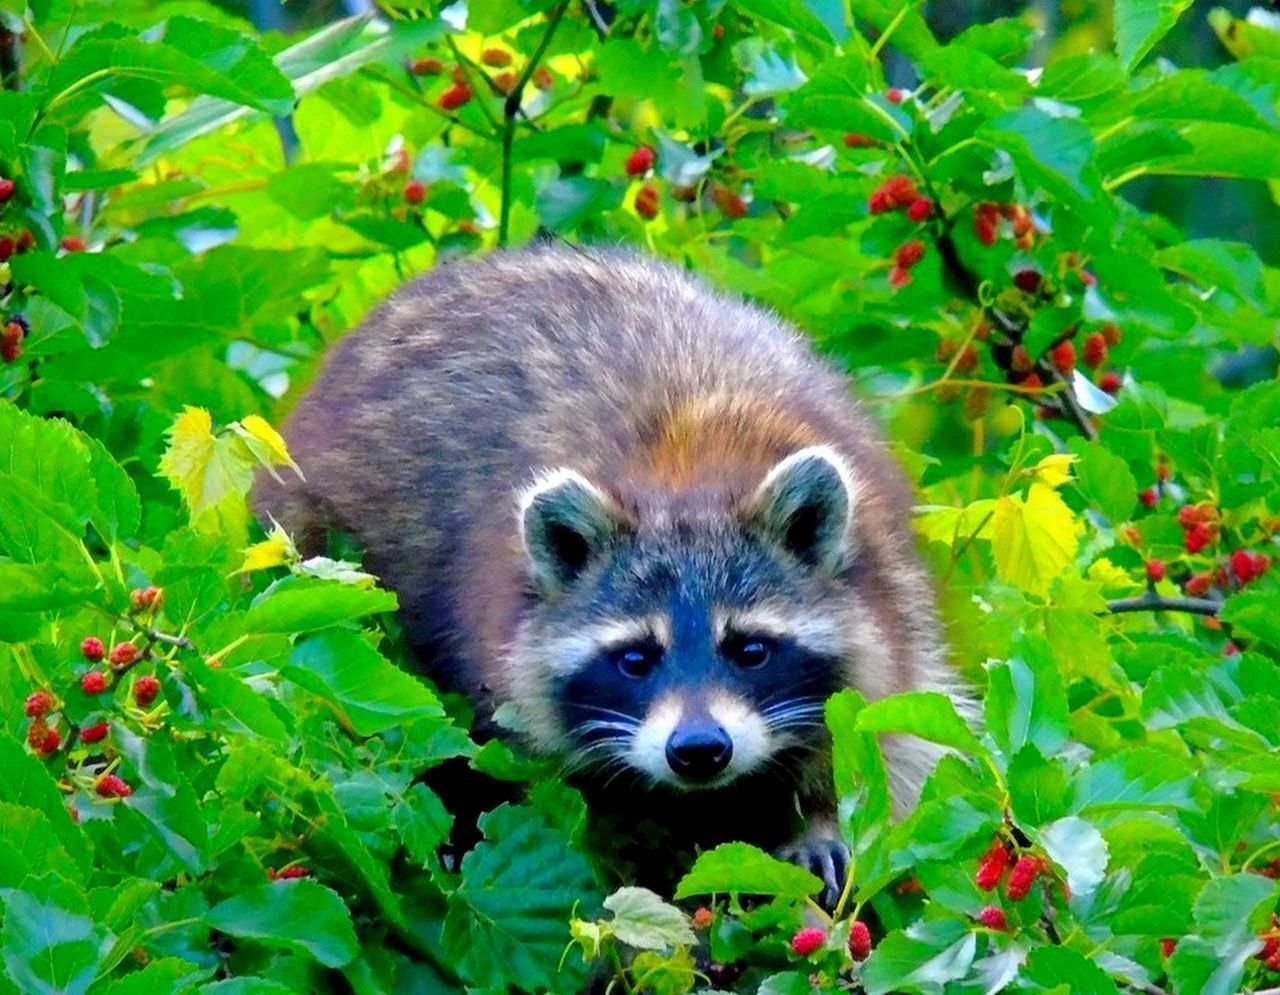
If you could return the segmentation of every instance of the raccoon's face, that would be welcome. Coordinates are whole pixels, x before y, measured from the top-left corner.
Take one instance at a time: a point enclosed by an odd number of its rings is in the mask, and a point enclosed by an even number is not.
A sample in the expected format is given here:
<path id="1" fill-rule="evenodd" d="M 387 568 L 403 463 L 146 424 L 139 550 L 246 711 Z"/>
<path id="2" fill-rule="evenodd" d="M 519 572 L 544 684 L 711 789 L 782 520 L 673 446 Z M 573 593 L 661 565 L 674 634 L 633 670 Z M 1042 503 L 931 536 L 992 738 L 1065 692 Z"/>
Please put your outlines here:
<path id="1" fill-rule="evenodd" d="M 565 753 L 572 764 L 606 774 L 629 768 L 649 781 L 686 789 L 717 788 L 769 765 L 784 753 L 817 748 L 824 740 L 823 703 L 830 694 L 847 684 L 851 634 L 833 606 L 851 562 L 851 521 L 857 487 L 843 459 L 823 446 L 800 451 L 777 464 L 746 499 L 668 500 L 626 509 L 578 473 L 561 469 L 532 485 L 521 501 L 521 525 L 533 585 L 532 606 L 513 648 L 512 666 L 529 677 L 517 691 L 535 741 Z"/>

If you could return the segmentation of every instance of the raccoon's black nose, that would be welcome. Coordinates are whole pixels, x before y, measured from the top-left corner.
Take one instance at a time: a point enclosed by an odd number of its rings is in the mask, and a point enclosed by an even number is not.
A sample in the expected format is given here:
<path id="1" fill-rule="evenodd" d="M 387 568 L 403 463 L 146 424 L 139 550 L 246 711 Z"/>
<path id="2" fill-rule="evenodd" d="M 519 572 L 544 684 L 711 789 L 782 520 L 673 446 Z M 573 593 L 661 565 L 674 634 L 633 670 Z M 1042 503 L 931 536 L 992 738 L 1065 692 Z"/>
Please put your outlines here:
<path id="1" fill-rule="evenodd" d="M 704 782 L 712 779 L 726 768 L 732 756 L 733 748 L 732 740 L 720 725 L 709 719 L 684 722 L 671 734 L 666 746 L 666 755 L 670 768 L 683 779 L 694 782 Z"/>

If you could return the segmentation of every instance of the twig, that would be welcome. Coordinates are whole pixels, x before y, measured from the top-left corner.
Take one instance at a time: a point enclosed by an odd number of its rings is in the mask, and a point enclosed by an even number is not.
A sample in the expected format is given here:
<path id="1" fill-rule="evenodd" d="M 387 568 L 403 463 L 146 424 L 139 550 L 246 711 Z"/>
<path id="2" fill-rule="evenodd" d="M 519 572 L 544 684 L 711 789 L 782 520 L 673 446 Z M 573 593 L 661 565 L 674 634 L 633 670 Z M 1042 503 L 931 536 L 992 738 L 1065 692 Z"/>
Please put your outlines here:
<path id="1" fill-rule="evenodd" d="M 569 6 L 569 0 L 561 0 L 548 19 L 546 30 L 538 46 L 529 59 L 514 86 L 508 94 L 503 105 L 501 198 L 498 242 L 499 246 L 505 246 L 508 241 L 511 205 L 512 151 L 516 121 L 520 112 L 524 90 L 546 51 L 558 26 Z"/>
<path id="2" fill-rule="evenodd" d="M 18 38 L 15 33 L 0 26 L 0 87 L 9 90 L 19 90 L 21 83 L 21 74 L 18 47 Z"/>
<path id="3" fill-rule="evenodd" d="M 1132 598 L 1111 600 L 1107 602 L 1107 613 L 1121 613 L 1145 611 L 1169 611 L 1182 612 L 1206 616 L 1217 616 L 1221 607 L 1221 603 L 1210 599 L 1185 597 L 1165 597 L 1148 590 L 1143 596 Z"/>

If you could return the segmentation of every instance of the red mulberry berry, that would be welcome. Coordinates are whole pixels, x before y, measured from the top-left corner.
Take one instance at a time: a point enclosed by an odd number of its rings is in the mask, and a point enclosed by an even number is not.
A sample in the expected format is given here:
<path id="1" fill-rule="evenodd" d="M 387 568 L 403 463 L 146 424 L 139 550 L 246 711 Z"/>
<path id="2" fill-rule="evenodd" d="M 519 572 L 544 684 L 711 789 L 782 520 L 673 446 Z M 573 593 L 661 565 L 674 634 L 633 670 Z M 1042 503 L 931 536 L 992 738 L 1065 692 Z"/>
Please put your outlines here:
<path id="1" fill-rule="evenodd" d="M 509 70 L 506 70 L 494 75 L 490 81 L 492 90 L 498 94 L 505 96 L 511 94 L 515 89 L 518 82 L 518 78 L 515 73 Z"/>
<path id="2" fill-rule="evenodd" d="M 82 728 L 80 732 L 80 740 L 90 744 L 99 742 L 106 738 L 109 731 L 109 724 L 105 721 L 101 721 L 92 725 Z"/>
<path id="3" fill-rule="evenodd" d="M 846 148 L 876 147 L 880 142 L 866 135 L 855 133 L 849 133 L 844 135 L 843 142 Z"/>
<path id="4" fill-rule="evenodd" d="M 888 101 L 893 104 L 901 104 L 905 97 L 904 91 L 896 88 L 891 88 L 886 91 L 885 96 Z"/>
<path id="5" fill-rule="evenodd" d="M 1038 391 L 1042 386 L 1042 382 L 1040 376 L 1033 371 L 1022 380 L 1020 385 L 1030 391 Z"/>
<path id="6" fill-rule="evenodd" d="M 1012 900 L 1020 900 L 1028 895 L 1035 880 L 1042 868 L 1041 862 L 1037 857 L 1023 856 L 1018 859 L 1011 872 L 1006 887 L 1006 894 Z"/>
<path id="7" fill-rule="evenodd" d="M 285 880 L 297 879 L 310 876 L 311 872 L 308 868 L 298 865 L 292 865 L 279 871 L 278 878 Z"/>
<path id="8" fill-rule="evenodd" d="M 900 266 L 895 266 L 891 271 L 889 277 L 889 283 L 893 288 L 898 289 L 904 287 L 912 282 L 912 277 L 908 269 Z"/>
<path id="9" fill-rule="evenodd" d="M 504 68 L 512 64 L 513 58 L 510 52 L 497 47 L 485 49 L 482 53 L 481 58 L 481 62 L 487 66 L 498 68 Z"/>
<path id="10" fill-rule="evenodd" d="M 893 202 L 889 195 L 882 189 L 877 189 L 870 197 L 868 201 L 868 208 L 871 214 L 883 214 L 893 209 Z"/>
<path id="11" fill-rule="evenodd" d="M 555 87 L 555 77 L 553 73 L 545 67 L 538 67 L 535 71 L 532 77 L 532 81 L 537 88 L 544 91 L 548 91 Z"/>
<path id="12" fill-rule="evenodd" d="M 47 727 L 41 719 L 33 723 L 28 735 L 29 743 L 38 756 L 43 757 L 50 756 L 58 750 L 61 740 L 59 732 L 55 729 Z"/>
<path id="13" fill-rule="evenodd" d="M 1184 537 L 1184 545 L 1187 552 L 1194 555 L 1203 551 L 1213 540 L 1214 536 L 1212 530 L 1206 525 L 1198 523 L 1189 528 Z"/>
<path id="14" fill-rule="evenodd" d="M 6 262 L 16 253 L 17 249 L 16 242 L 11 237 L 5 236 L 0 236 L 0 263 Z"/>
<path id="15" fill-rule="evenodd" d="M 1164 562 L 1158 559 L 1151 559 L 1146 562 L 1145 569 L 1147 579 L 1152 583 L 1156 583 L 1162 581 L 1166 575 L 1166 570 Z"/>
<path id="16" fill-rule="evenodd" d="M 915 182 L 905 175 L 894 175 L 885 180 L 881 188 L 889 197 L 895 207 L 905 208 L 921 197 Z"/>
<path id="17" fill-rule="evenodd" d="M 120 777 L 114 774 L 107 774 L 98 780 L 96 787 L 97 794 L 104 798 L 122 798 L 127 797 L 133 793 L 132 787 Z"/>
<path id="18" fill-rule="evenodd" d="M 644 185 L 636 194 L 634 202 L 635 209 L 638 215 L 650 221 L 658 215 L 660 208 L 660 199 L 658 191 L 652 185 Z"/>
<path id="19" fill-rule="evenodd" d="M 107 688 L 107 680 L 106 676 L 102 671 L 90 671 L 82 675 L 80 682 L 82 689 L 86 694 L 95 695 L 103 693 Z"/>
<path id="20" fill-rule="evenodd" d="M 0 204 L 3 204 L 12 198 L 16 191 L 16 185 L 13 180 L 6 178 L 0 178 Z"/>
<path id="21" fill-rule="evenodd" d="M 69 253 L 83 252 L 87 247 L 87 243 L 82 237 L 73 235 L 67 235 L 62 238 L 60 242 L 61 248 Z"/>
<path id="22" fill-rule="evenodd" d="M 694 929 L 701 930 L 709 928 L 713 923 L 715 918 L 714 913 L 710 908 L 704 906 L 698 908 L 692 915 L 692 924 Z"/>
<path id="23" fill-rule="evenodd" d="M 1003 843 L 997 840 L 981 858 L 975 878 L 975 882 L 982 891 L 991 891 L 997 886 L 1008 864 L 1009 854 Z"/>
<path id="24" fill-rule="evenodd" d="M 139 678 L 134 685 L 134 698 L 138 706 L 145 708 L 152 704 L 161 690 L 160 682 L 153 676 L 147 675 Z"/>
<path id="25" fill-rule="evenodd" d="M 981 243 L 988 246 L 995 244 L 998 238 L 1000 213 L 997 205 L 990 202 L 981 202 L 975 209 L 974 219 L 975 233 Z"/>
<path id="26" fill-rule="evenodd" d="M 110 656 L 110 662 L 117 667 L 126 666 L 132 663 L 137 659 L 138 653 L 137 647 L 130 641 L 125 641 L 116 645 L 112 650 Z"/>
<path id="27" fill-rule="evenodd" d="M 1008 928 L 1005 914 L 1001 906 L 989 905 L 980 910 L 977 918 L 982 925 L 992 930 L 1004 931 Z"/>
<path id="28" fill-rule="evenodd" d="M 925 220 L 932 214 L 933 206 L 932 200 L 925 198 L 918 198 L 909 205 L 906 212 L 907 218 L 913 222 L 920 222 Z"/>
<path id="29" fill-rule="evenodd" d="M 1041 274 L 1034 270 L 1030 269 L 1023 269 L 1014 274 L 1014 283 L 1021 290 L 1030 294 L 1034 294 L 1038 292 L 1040 288 L 1042 280 Z"/>
<path id="30" fill-rule="evenodd" d="M 1159 942 L 1161 953 L 1163 957 L 1167 958 L 1172 956 L 1176 948 L 1176 940 L 1172 938 L 1162 938 Z"/>
<path id="31" fill-rule="evenodd" d="M 38 718 L 46 714 L 52 707 L 54 698 L 46 691 L 40 690 L 30 694 L 25 700 L 24 712 L 27 717 Z"/>
<path id="32" fill-rule="evenodd" d="M 444 63 L 439 58 L 431 57 L 423 57 L 412 62 L 410 66 L 410 71 L 415 75 L 421 76 L 434 75 L 440 75 L 444 70 Z"/>
<path id="33" fill-rule="evenodd" d="M 1159 496 L 1155 487 L 1147 487 L 1138 494 L 1139 501 L 1146 507 L 1150 509 L 1156 508 L 1159 502 Z"/>
<path id="34" fill-rule="evenodd" d="M 1102 375 L 1098 382 L 1098 386 L 1106 393 L 1112 395 L 1118 393 L 1122 386 L 1122 379 L 1119 374 L 1112 371 L 1108 371 Z"/>
<path id="35" fill-rule="evenodd" d="M 90 662 L 99 662 L 105 657 L 105 648 L 103 642 L 97 637 L 91 636 L 84 639 L 80 646 L 80 650 L 83 657 Z"/>
<path id="36" fill-rule="evenodd" d="M 807 957 L 822 947 L 826 941 L 826 934 L 822 929 L 815 927 L 804 927 L 796 932 L 791 941 L 791 950 L 798 956 Z"/>
<path id="37" fill-rule="evenodd" d="M 446 111 L 454 111 L 468 103 L 472 98 L 473 94 L 469 84 L 459 82 L 454 84 L 442 93 L 437 101 L 437 106 Z"/>
<path id="38" fill-rule="evenodd" d="M 625 169 L 628 175 L 635 177 L 642 176 L 655 164 L 655 151 L 649 146 L 639 146 L 626 158 Z"/>
<path id="39" fill-rule="evenodd" d="M 851 924 L 850 930 L 849 947 L 850 953 L 855 961 L 863 961 L 870 955 L 872 948 L 871 936 L 867 925 L 859 920 L 854 920 Z"/>
<path id="40" fill-rule="evenodd" d="M 1212 572 L 1201 572 L 1190 576 L 1185 583 L 1184 589 L 1187 594 L 1194 597 L 1202 596 L 1208 592 L 1213 585 L 1214 580 Z"/>
<path id="41" fill-rule="evenodd" d="M 921 260 L 925 252 L 924 243 L 918 239 L 912 239 L 898 247 L 894 254 L 894 260 L 898 267 L 909 269 Z"/>
<path id="42" fill-rule="evenodd" d="M 1074 344 L 1070 340 L 1065 340 L 1054 346 L 1050 354 L 1054 364 L 1062 374 L 1069 374 L 1074 369 L 1076 360 L 1076 352 Z"/>
<path id="43" fill-rule="evenodd" d="M 1118 326 L 1113 323 L 1109 323 L 1100 330 L 1108 346 L 1113 347 L 1117 346 L 1120 342 L 1122 338 L 1121 331 Z"/>
<path id="44" fill-rule="evenodd" d="M 1108 355 L 1108 346 L 1105 338 L 1100 332 L 1094 332 L 1087 336 L 1084 343 L 1083 360 L 1089 368 L 1097 368 L 1105 363 Z"/>
<path id="45" fill-rule="evenodd" d="M 416 206 L 422 204 L 426 196 L 426 186 L 421 180 L 413 179 L 406 183 L 402 191 L 403 198 L 408 204 Z"/>

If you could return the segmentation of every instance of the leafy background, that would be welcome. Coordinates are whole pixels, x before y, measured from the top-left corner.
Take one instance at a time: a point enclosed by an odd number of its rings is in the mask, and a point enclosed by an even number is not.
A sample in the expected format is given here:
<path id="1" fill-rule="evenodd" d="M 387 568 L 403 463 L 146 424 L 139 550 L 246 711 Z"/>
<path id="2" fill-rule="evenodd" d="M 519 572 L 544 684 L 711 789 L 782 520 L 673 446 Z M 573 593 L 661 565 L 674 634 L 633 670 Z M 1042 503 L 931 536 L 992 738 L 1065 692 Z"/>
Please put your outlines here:
<path id="1" fill-rule="evenodd" d="M 1230 992 L 1280 987 L 1275 911 L 1280 860 L 1280 689 L 1275 534 L 1280 521 L 1280 385 L 1277 380 L 1280 34 L 1275 15 L 1171 0 L 1004 7 L 977 22 L 878 0 L 496 0 L 444 7 L 422 0 L 331 23 L 304 9 L 300 34 L 258 33 L 239 9 L 198 1 L 0 0 L 0 209 L 0 393 L 0 992 L 613 991 Z M 816 907 L 817 878 L 738 843 L 704 854 L 668 896 L 629 888 L 585 846 L 582 801 L 543 764 L 468 738 L 466 708 L 402 668 L 389 594 L 361 572 L 353 554 L 301 561 L 283 533 L 261 534 L 244 504 L 254 469 L 294 473 L 274 424 L 324 353 L 376 301 L 415 272 L 535 235 L 638 244 L 780 310 L 852 374 L 921 490 L 920 539 L 938 575 L 955 661 L 985 695 L 986 731 L 975 736 L 940 696 L 865 702 L 849 691 L 829 702 L 843 832 L 856 857 L 835 915 Z M 905 729 L 953 747 L 912 817 L 890 825 L 877 734 Z M 474 847 L 429 784 L 449 768 L 528 787 L 481 818 Z"/>

